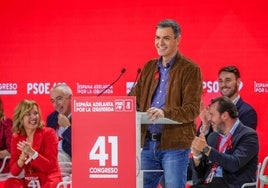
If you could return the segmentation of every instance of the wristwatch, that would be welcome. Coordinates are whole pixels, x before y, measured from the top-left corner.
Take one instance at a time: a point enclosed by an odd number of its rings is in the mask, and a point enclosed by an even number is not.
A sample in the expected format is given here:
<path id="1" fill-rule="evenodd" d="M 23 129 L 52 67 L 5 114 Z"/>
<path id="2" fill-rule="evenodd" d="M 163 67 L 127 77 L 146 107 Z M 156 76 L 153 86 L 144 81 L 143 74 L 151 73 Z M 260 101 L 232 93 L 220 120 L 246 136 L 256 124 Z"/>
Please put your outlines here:
<path id="1" fill-rule="evenodd" d="M 202 151 L 205 155 L 210 149 L 209 146 L 205 146 Z"/>

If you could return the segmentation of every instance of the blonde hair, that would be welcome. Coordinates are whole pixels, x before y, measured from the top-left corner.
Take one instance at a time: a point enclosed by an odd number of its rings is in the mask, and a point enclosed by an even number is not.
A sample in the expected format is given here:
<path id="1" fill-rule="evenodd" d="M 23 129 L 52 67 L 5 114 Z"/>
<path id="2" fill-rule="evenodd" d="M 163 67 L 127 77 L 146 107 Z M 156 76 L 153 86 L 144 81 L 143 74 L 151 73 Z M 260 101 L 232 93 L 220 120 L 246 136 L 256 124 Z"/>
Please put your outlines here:
<path id="1" fill-rule="evenodd" d="M 18 133 L 16 134 L 25 135 L 26 133 L 23 124 L 23 119 L 26 114 L 35 106 L 37 107 L 38 111 L 38 113 L 40 120 L 38 123 L 37 129 L 41 129 L 44 125 L 44 123 L 42 120 L 42 118 L 39 106 L 36 101 L 30 100 L 25 99 L 20 102 L 15 109 L 13 119 L 13 125 L 12 129 L 13 133 Z"/>

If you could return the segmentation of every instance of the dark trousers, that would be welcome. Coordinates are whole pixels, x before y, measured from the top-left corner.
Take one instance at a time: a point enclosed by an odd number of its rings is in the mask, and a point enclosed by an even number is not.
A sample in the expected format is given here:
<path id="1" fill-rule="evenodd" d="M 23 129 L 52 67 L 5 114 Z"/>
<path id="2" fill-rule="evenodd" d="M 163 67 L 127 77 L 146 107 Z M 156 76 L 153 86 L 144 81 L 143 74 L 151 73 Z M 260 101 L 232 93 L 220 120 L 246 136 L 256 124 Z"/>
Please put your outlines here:
<path id="1" fill-rule="evenodd" d="M 224 180 L 223 178 L 219 178 L 215 177 L 210 183 L 197 185 L 192 185 L 191 188 L 228 188 L 228 186 Z"/>

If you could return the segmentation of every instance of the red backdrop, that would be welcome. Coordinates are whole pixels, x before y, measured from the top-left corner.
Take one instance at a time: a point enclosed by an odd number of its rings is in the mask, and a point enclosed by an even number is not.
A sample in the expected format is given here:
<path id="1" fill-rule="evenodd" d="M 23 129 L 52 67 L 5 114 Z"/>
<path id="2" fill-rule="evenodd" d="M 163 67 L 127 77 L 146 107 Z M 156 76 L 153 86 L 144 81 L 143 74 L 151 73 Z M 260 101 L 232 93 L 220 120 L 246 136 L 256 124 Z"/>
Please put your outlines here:
<path id="1" fill-rule="evenodd" d="M 106 95 L 123 96 L 127 91 L 127 83 L 134 81 L 137 68 L 142 68 L 148 59 L 157 56 L 154 46 L 155 25 L 164 18 L 175 18 L 182 26 L 182 40 L 180 48 L 183 54 L 198 63 L 203 71 L 205 93 L 203 98 L 207 102 L 212 97 L 219 95 L 216 81 L 218 69 L 223 66 L 232 64 L 239 67 L 243 83 L 241 94 L 244 99 L 254 106 L 258 114 L 258 132 L 260 140 L 260 161 L 268 154 L 267 147 L 267 110 L 268 80 L 266 67 L 268 50 L 268 38 L 267 15 L 268 5 L 266 0 L 245 1 L 239 0 L 235 1 L 231 0 L 218 1 L 210 0 L 199 1 L 195 0 L 185 1 L 136 0 L 94 1 L 72 1 L 68 0 L 62 1 L 9 0 L 0 2 L 0 61 L 1 65 L 0 72 L 0 94 L 3 99 L 7 115 L 12 118 L 14 108 L 19 101 L 25 98 L 37 100 L 41 106 L 44 118 L 53 108 L 49 101 L 49 90 L 54 83 L 65 82 L 71 86 L 75 96 L 93 96 L 117 78 L 122 68 L 126 68 L 126 72 L 122 77 Z"/>

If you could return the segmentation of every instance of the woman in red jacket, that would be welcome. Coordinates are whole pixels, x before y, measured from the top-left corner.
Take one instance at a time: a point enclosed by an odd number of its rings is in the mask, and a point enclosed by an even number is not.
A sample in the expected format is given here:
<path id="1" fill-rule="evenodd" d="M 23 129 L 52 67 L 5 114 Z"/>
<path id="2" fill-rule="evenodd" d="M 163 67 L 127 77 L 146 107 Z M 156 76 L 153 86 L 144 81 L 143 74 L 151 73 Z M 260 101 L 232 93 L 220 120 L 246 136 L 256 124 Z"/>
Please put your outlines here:
<path id="1" fill-rule="evenodd" d="M 58 140 L 54 130 L 50 128 L 44 126 L 41 116 L 40 109 L 38 105 L 35 101 L 27 100 L 22 100 L 16 108 L 14 113 L 13 122 L 13 133 L 11 144 L 11 148 L 10 171 L 13 176 L 20 176 L 24 173 L 23 178 L 9 178 L 6 183 L 5 186 L 9 188 L 24 188 L 28 187 L 43 188 L 55 188 L 60 181 L 62 180 L 59 165 L 57 160 L 58 148 Z"/>

